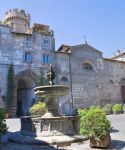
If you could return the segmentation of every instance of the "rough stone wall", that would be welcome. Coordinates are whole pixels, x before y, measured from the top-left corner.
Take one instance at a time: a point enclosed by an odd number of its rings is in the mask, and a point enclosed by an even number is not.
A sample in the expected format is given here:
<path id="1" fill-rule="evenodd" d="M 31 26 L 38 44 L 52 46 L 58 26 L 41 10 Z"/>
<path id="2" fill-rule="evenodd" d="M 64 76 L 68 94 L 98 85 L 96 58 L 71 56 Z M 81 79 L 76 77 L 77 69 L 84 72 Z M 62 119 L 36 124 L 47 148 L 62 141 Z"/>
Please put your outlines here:
<path id="1" fill-rule="evenodd" d="M 121 89 L 120 80 L 121 78 L 125 78 L 125 63 L 102 58 L 102 53 L 96 50 L 90 46 L 85 44 L 86 45 L 73 46 L 71 49 L 71 54 L 59 53 L 57 59 L 57 63 L 59 68 L 64 68 L 59 72 L 58 73 L 58 81 L 59 83 L 63 83 L 67 85 L 71 88 L 72 88 L 72 96 L 71 93 L 64 98 L 61 98 L 59 101 L 61 109 L 66 113 L 70 113 L 72 109 L 72 103 L 73 105 L 73 110 L 80 108 L 83 108 L 88 107 L 92 105 L 104 105 L 108 103 L 117 103 L 122 102 L 120 90 Z M 81 67 L 83 63 L 88 62 L 93 66 L 93 70 L 87 70 Z M 68 78 L 68 82 L 62 82 L 60 78 L 64 76 Z M 70 58 L 70 64 L 72 65 L 69 65 L 69 56 Z M 70 73 L 70 70 L 70 69 L 67 68 L 72 68 Z M 67 58 L 67 61 L 65 61 L 65 58 Z"/>
<path id="2" fill-rule="evenodd" d="M 15 76 L 19 73 L 25 70 L 29 69 L 36 73 L 38 76 L 42 68 L 44 74 L 46 74 L 48 65 L 43 63 L 43 55 L 45 54 L 49 55 L 49 63 L 53 63 L 54 58 L 55 40 L 53 36 L 46 36 L 41 34 L 37 32 L 36 31 L 31 34 L 33 35 L 22 34 L 18 34 L 10 32 L 12 31 L 10 27 L 4 26 L 1 25 L 0 28 L 0 80 L 0 105 L 4 106 L 5 105 L 5 101 L 3 100 L 3 96 L 6 96 L 6 90 L 7 78 L 8 68 L 9 64 L 13 63 L 15 72 Z M 24 61 L 24 53 L 27 53 L 25 52 L 30 52 L 32 55 L 32 62 L 30 63 Z M 26 37 L 29 36 L 31 37 L 31 44 L 27 46 L 26 43 Z M 49 41 L 48 46 L 47 48 L 44 48 L 44 45 L 43 40 L 46 39 Z"/>

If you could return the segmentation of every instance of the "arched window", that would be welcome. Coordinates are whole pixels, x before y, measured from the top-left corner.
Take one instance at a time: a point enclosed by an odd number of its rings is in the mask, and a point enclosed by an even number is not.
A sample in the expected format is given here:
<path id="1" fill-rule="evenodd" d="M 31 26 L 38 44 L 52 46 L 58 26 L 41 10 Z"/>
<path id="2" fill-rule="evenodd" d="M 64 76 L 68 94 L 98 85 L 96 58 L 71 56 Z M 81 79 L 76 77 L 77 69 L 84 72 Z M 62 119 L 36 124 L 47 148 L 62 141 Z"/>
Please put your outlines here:
<path id="1" fill-rule="evenodd" d="M 114 84 L 114 81 L 112 80 L 109 81 L 110 84 Z"/>
<path id="2" fill-rule="evenodd" d="M 67 82 L 68 81 L 67 77 L 63 77 L 62 76 L 61 81 L 63 81 Z"/>
<path id="3" fill-rule="evenodd" d="M 93 70 L 93 67 L 90 63 L 86 62 L 87 63 L 83 63 L 82 68 L 82 69 L 87 70 Z"/>

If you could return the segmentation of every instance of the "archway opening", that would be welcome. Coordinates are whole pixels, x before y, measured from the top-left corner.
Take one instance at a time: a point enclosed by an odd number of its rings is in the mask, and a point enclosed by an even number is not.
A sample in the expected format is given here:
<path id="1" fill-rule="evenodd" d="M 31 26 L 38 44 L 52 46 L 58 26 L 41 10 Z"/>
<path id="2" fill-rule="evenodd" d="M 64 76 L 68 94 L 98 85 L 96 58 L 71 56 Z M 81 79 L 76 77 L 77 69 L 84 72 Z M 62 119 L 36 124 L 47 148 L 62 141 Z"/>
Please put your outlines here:
<path id="1" fill-rule="evenodd" d="M 20 78 L 18 82 L 17 93 L 17 109 L 16 114 L 18 117 L 22 116 L 29 115 L 29 109 L 35 102 L 35 96 L 33 90 L 33 89 L 36 85 L 35 81 L 31 78 L 26 76 L 24 76 Z"/>
<path id="2" fill-rule="evenodd" d="M 120 81 L 121 89 L 121 99 L 124 104 L 125 102 L 125 79 L 123 78 L 122 77 Z"/>

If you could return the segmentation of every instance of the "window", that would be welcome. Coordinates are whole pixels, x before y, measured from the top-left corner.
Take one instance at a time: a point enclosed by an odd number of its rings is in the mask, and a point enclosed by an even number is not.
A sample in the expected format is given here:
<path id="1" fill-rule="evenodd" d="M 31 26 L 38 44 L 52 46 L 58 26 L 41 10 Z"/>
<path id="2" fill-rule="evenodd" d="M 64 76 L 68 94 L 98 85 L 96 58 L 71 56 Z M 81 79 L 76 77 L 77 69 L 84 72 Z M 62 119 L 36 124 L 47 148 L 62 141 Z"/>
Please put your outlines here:
<path id="1" fill-rule="evenodd" d="M 48 39 L 44 39 L 44 44 L 48 45 L 49 43 Z"/>
<path id="2" fill-rule="evenodd" d="M 109 81 L 110 84 L 114 84 L 114 81 L 112 80 Z"/>
<path id="3" fill-rule="evenodd" d="M 67 77 L 63 77 L 62 76 L 61 81 L 63 81 L 67 82 L 68 81 Z"/>
<path id="4" fill-rule="evenodd" d="M 30 62 L 31 64 L 32 60 L 32 54 L 28 52 L 27 51 L 24 55 L 24 61 L 26 62 Z"/>
<path id="5" fill-rule="evenodd" d="M 45 54 L 45 56 L 44 54 L 42 60 L 43 64 L 48 64 L 49 62 L 49 55 Z"/>
<path id="6" fill-rule="evenodd" d="M 43 39 L 43 47 L 44 49 L 48 49 L 49 47 L 49 39 Z"/>
<path id="7" fill-rule="evenodd" d="M 32 42 L 31 41 L 31 36 L 27 36 L 26 39 L 25 43 L 27 47 L 28 46 L 31 46 Z"/>
<path id="8" fill-rule="evenodd" d="M 83 63 L 82 68 L 82 69 L 89 70 L 93 70 L 93 68 L 91 64 L 87 62 L 85 63 Z"/>

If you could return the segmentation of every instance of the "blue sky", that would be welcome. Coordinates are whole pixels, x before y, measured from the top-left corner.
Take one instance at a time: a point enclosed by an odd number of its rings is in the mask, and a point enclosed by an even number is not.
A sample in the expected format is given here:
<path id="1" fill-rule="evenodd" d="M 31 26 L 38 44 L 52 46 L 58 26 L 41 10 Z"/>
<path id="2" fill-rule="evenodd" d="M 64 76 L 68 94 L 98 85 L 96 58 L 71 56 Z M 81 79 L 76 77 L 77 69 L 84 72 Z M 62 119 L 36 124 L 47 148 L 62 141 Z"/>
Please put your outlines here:
<path id="1" fill-rule="evenodd" d="M 31 17 L 31 24 L 36 23 L 47 24 L 51 26 L 49 27 L 55 31 L 56 45 L 56 49 L 62 44 L 75 45 L 84 43 L 84 34 L 87 38 L 87 42 L 92 46 L 103 52 L 103 57 L 109 57 L 119 49 L 123 51 L 125 50 L 125 0 L 2 0 L 0 3 L 0 19 L 3 20 L 6 10 L 15 8 L 24 9 L 28 13 L 30 13 Z"/>

